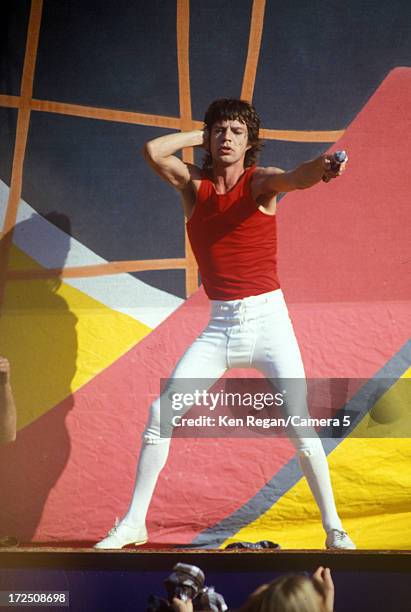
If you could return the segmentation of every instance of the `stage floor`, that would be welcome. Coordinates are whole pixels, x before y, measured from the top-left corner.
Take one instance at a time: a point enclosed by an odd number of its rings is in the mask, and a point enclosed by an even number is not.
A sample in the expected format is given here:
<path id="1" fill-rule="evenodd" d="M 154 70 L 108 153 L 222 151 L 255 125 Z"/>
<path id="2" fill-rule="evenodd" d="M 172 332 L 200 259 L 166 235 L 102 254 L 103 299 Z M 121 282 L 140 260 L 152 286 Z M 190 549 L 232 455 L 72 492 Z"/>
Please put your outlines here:
<path id="1" fill-rule="evenodd" d="M 169 568 L 179 561 L 196 564 L 214 569 L 229 567 L 240 570 L 247 568 L 251 562 L 254 569 L 276 569 L 288 571 L 305 569 L 314 566 L 322 565 L 341 570 L 390 571 L 411 571 L 411 550 L 287 550 L 283 549 L 249 550 L 237 550 L 199 549 L 180 546 L 128 546 L 120 550 L 97 550 L 82 544 L 66 546 L 68 544 L 54 545 L 37 543 L 4 548 L 0 548 L 0 568 L 13 567 L 58 567 L 65 568 L 69 567 L 87 568 L 118 567 L 140 569 L 154 569 Z"/>

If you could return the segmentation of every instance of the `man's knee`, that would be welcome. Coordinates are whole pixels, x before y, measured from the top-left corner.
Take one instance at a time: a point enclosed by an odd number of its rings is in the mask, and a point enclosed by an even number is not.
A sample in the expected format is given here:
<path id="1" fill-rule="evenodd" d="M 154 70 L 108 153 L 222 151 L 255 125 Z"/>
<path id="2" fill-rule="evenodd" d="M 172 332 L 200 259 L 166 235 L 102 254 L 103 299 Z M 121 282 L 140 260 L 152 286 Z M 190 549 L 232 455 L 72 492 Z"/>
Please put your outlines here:
<path id="1" fill-rule="evenodd" d="M 143 442 L 147 444 L 160 444 L 168 441 L 172 436 L 173 429 L 171 416 L 170 413 L 170 409 L 167 404 L 161 402 L 161 398 L 157 398 L 151 405 L 149 419 L 143 433 Z"/>
<path id="2" fill-rule="evenodd" d="M 294 444 L 298 453 L 299 457 L 304 458 L 312 457 L 324 452 L 322 444 L 320 438 L 312 438 L 308 439 L 295 439 Z"/>
<path id="3" fill-rule="evenodd" d="M 143 443 L 149 445 L 153 445 L 166 444 L 169 442 L 169 438 L 161 436 L 160 433 L 153 432 L 146 430 L 145 430 L 142 435 Z"/>

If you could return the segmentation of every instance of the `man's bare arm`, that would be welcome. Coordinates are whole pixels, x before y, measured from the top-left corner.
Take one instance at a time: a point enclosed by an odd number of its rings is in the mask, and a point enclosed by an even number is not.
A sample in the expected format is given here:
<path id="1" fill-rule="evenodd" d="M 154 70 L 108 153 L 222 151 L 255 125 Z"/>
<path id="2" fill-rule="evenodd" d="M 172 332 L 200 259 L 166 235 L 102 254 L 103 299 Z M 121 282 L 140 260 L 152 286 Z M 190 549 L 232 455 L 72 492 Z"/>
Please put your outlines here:
<path id="1" fill-rule="evenodd" d="M 174 187 L 180 191 L 184 191 L 192 180 L 195 167 L 185 163 L 175 155 L 176 152 L 187 147 L 200 146 L 204 144 L 204 132 L 201 130 L 195 130 L 190 132 L 175 133 L 160 137 L 146 143 L 143 153 L 145 158 L 152 168 L 165 180 Z M 200 178 L 196 176 L 194 178 Z"/>
<path id="2" fill-rule="evenodd" d="M 16 408 L 10 382 L 10 366 L 8 361 L 5 357 L 0 357 L 0 444 L 7 443 L 15 440 L 16 436 Z"/>
<path id="3" fill-rule="evenodd" d="M 306 162 L 292 170 L 287 172 L 278 168 L 271 167 L 267 168 L 257 168 L 253 182 L 253 191 L 257 197 L 261 195 L 267 195 L 292 191 L 298 189 L 306 189 L 318 183 L 324 178 L 328 180 L 335 178 L 343 173 L 346 167 L 346 162 L 340 165 L 337 171 L 332 170 L 332 155 L 322 155 L 314 159 Z"/>

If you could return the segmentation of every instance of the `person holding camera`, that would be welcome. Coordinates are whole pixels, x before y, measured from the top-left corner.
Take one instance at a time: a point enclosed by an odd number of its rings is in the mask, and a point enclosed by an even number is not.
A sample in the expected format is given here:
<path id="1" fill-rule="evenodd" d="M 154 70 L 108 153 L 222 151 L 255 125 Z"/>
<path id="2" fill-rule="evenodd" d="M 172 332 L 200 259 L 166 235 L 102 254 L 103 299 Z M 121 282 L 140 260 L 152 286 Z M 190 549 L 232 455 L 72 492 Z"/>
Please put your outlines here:
<path id="1" fill-rule="evenodd" d="M 206 586 L 204 572 L 198 567 L 193 565 L 182 563 L 177 563 L 173 568 L 173 572 L 165 579 L 164 583 L 167 593 L 167 600 L 155 595 L 150 595 L 148 602 L 147 612 L 170 612 L 174 611 L 181 612 L 224 612 L 228 610 L 227 606 L 222 595 L 216 592 L 213 586 Z"/>
<path id="2" fill-rule="evenodd" d="M 254 591 L 243 605 L 237 612 L 333 612 L 334 606 L 334 585 L 329 568 L 320 566 L 311 577 L 306 574 L 298 574 L 281 576 L 269 584 L 263 584 Z M 149 598 L 147 612 L 226 612 L 228 608 L 223 596 L 215 591 L 214 587 L 205 586 L 205 574 L 199 567 L 183 563 L 177 563 L 173 568 L 173 572 L 163 581 L 167 592 L 167 600 L 152 594 Z"/>

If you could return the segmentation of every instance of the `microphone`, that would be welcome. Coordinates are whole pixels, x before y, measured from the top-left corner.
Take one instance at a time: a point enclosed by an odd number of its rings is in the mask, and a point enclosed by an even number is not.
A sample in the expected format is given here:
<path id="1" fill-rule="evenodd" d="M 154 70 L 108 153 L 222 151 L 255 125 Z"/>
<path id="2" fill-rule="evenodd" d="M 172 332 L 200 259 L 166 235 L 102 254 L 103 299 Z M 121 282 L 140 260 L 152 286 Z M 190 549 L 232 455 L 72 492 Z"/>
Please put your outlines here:
<path id="1" fill-rule="evenodd" d="M 333 172 L 338 172 L 340 165 L 344 163 L 348 160 L 348 156 L 345 150 L 337 150 L 332 156 L 331 162 L 330 169 Z M 331 179 L 325 176 L 321 179 L 325 182 L 329 182 Z"/>

